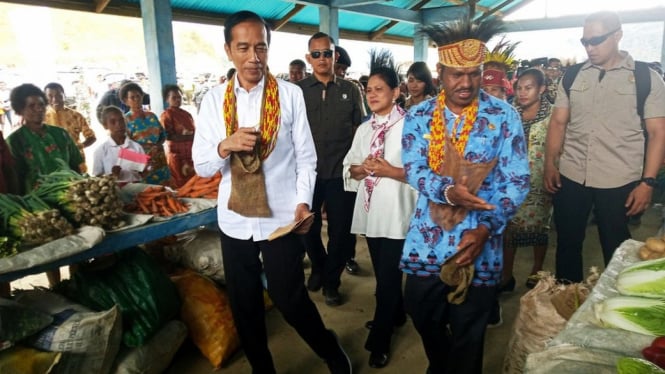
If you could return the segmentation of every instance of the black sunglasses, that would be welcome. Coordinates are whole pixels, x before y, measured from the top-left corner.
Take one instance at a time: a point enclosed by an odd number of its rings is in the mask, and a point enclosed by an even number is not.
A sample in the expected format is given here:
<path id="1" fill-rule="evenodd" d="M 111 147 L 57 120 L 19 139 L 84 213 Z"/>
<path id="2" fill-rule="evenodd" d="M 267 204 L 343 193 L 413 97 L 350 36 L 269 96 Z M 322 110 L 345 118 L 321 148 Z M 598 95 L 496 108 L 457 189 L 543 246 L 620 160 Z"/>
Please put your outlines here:
<path id="1" fill-rule="evenodd" d="M 585 47 L 592 46 L 596 46 L 604 42 L 613 34 L 620 30 L 620 28 L 618 28 L 605 34 L 587 39 L 581 38 L 580 40 L 581 44 Z"/>
<path id="2" fill-rule="evenodd" d="M 328 50 L 318 51 L 311 51 L 310 54 L 312 58 L 317 59 L 321 57 L 322 54 L 324 58 L 332 58 L 333 54 L 333 50 L 327 49 Z"/>

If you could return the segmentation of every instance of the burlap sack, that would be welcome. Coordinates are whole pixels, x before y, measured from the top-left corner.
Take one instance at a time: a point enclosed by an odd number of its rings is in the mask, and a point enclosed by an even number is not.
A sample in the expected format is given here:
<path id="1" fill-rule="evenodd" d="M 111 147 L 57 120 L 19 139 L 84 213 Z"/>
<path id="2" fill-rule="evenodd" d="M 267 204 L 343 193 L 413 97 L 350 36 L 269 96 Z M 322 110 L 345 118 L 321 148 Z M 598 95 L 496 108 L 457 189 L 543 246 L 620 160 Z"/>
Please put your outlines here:
<path id="1" fill-rule="evenodd" d="M 558 314 L 551 301 L 552 297 L 561 291 L 560 287 L 556 285 L 555 278 L 549 274 L 541 279 L 533 289 L 521 297 L 519 311 L 515 320 L 504 361 L 503 373 L 522 373 L 524 368 L 527 355 L 531 353 L 543 351 L 548 341 L 560 332 L 566 324 L 566 320 Z"/>
<path id="2" fill-rule="evenodd" d="M 557 284 L 555 279 L 549 272 L 541 272 L 537 273 L 541 278 L 535 287 L 520 298 L 520 308 L 514 323 L 506 354 L 504 358 L 503 373 L 523 373 L 527 356 L 532 353 L 544 351 L 548 342 L 563 330 L 568 320 L 560 314 L 570 315 L 574 312 L 573 308 L 579 307 L 597 279 L 597 274 L 592 273 L 586 282 L 566 285 Z M 555 299 L 559 308 L 553 304 Z"/>
<path id="3" fill-rule="evenodd" d="M 452 177 L 454 181 L 459 182 L 463 176 L 467 176 L 466 185 L 472 194 L 476 194 L 484 180 L 497 163 L 496 158 L 487 163 L 476 163 L 465 160 L 460 156 L 447 135 L 444 146 L 445 154 L 445 159 L 440 168 L 438 174 Z M 433 221 L 445 230 L 450 231 L 456 225 L 463 221 L 469 211 L 465 207 L 453 206 L 446 204 L 438 204 L 431 201 L 429 203 L 430 215 Z"/>

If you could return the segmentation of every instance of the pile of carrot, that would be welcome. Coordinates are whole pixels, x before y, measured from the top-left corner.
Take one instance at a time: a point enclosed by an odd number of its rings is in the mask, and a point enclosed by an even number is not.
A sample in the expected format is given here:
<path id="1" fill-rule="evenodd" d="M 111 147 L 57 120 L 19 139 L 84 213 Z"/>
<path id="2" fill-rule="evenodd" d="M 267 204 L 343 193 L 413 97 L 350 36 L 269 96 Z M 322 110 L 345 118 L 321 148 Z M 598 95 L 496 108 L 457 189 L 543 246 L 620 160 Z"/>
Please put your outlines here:
<path id="1" fill-rule="evenodd" d="M 195 174 L 195 175 L 186 182 L 177 192 L 177 197 L 203 198 L 217 199 L 219 185 L 222 177 L 220 171 L 213 176 L 205 178 Z"/>
<path id="2" fill-rule="evenodd" d="M 153 214 L 153 215 L 169 217 L 179 213 L 183 213 L 189 210 L 188 206 L 175 197 L 174 194 L 163 186 L 155 186 L 153 187 L 149 187 L 136 195 L 134 201 L 124 208 L 127 210 L 134 213 Z"/>

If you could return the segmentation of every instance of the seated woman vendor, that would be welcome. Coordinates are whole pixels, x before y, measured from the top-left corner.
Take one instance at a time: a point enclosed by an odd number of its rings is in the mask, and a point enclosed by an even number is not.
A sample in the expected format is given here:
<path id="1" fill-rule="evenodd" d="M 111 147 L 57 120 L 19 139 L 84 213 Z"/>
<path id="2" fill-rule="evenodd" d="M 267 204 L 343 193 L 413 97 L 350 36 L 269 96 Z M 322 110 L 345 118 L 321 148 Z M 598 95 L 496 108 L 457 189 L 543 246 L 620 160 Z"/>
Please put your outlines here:
<path id="1" fill-rule="evenodd" d="M 80 172 L 80 166 L 83 161 L 80 151 L 67 131 L 59 127 L 44 124 L 47 100 L 45 93 L 39 88 L 32 84 L 21 84 L 13 89 L 10 94 L 11 108 L 22 117 L 21 127 L 7 137 L 7 143 L 15 162 L 17 177 L 20 183 L 19 187 L 20 193 L 28 193 L 33 189 L 40 175 L 53 172 L 63 167 L 63 162 L 76 172 Z M 46 272 L 51 287 L 60 281 L 60 273 L 57 269 Z"/>
<path id="2" fill-rule="evenodd" d="M 123 169 L 118 164 L 119 153 L 121 149 L 127 149 L 137 153 L 145 154 L 145 152 L 140 144 L 130 139 L 127 135 L 125 118 L 121 109 L 115 106 L 106 106 L 101 113 L 102 124 L 109 134 L 109 139 L 96 149 L 94 154 L 93 175 L 98 176 L 111 174 L 116 177 L 118 185 L 122 185 L 133 182 L 139 182 L 143 180 L 141 173 L 135 170 Z"/>

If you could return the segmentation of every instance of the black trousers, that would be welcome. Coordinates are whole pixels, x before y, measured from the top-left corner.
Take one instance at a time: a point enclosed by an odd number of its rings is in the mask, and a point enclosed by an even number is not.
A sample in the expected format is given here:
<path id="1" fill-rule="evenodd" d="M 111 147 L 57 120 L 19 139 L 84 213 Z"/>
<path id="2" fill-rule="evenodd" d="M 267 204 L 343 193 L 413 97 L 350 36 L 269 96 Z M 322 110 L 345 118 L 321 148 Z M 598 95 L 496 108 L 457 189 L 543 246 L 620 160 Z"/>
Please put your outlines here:
<path id="1" fill-rule="evenodd" d="M 304 276 L 302 264 L 302 242 L 296 235 L 292 234 L 269 242 L 265 241 L 241 240 L 230 237 L 222 232 L 221 241 L 226 284 L 233 316 L 242 346 L 255 374 L 275 373 L 273 361 L 268 348 L 262 285 L 260 276 L 263 268 L 267 279 L 268 293 L 277 309 L 281 312 L 284 318 L 298 333 L 317 355 L 325 360 L 339 350 L 333 333 L 326 329 L 315 305 L 311 300 L 304 285 Z M 259 252 L 263 257 L 263 265 L 259 257 Z"/>
<path id="2" fill-rule="evenodd" d="M 556 275 L 558 279 L 579 282 L 583 280 L 583 274 L 582 251 L 589 214 L 592 208 L 596 219 L 605 265 L 609 263 L 616 248 L 624 241 L 631 238 L 625 204 L 627 197 L 635 186 L 634 182 L 621 187 L 605 189 L 586 187 L 561 175 L 561 188 L 553 197 L 554 219 L 557 235 L 556 266 Z"/>
<path id="3" fill-rule="evenodd" d="M 373 320 L 373 324 L 364 347 L 370 352 L 389 353 L 391 340 L 395 324 L 405 319 L 404 303 L 402 292 L 402 280 L 403 274 L 399 267 L 404 241 L 400 240 L 384 238 L 366 238 L 376 279 L 376 305 Z"/>
<path id="4" fill-rule="evenodd" d="M 356 236 L 350 232 L 356 193 L 344 191 L 342 177 L 330 179 L 317 179 L 313 199 L 312 210 L 315 214 L 314 221 L 310 230 L 305 236 L 305 247 L 312 264 L 312 272 L 321 274 L 324 289 L 338 289 L 341 283 L 340 279 L 345 263 L 352 257 L 356 242 Z M 322 223 L 321 212 L 321 207 L 325 201 L 326 207 L 328 227 L 328 237 L 327 254 L 321 236 Z"/>
<path id="5" fill-rule="evenodd" d="M 491 308 L 496 298 L 496 287 L 470 287 L 465 302 L 458 305 L 448 303 L 447 295 L 452 289 L 446 285 L 437 277 L 423 278 L 407 274 L 404 293 L 406 311 L 410 316 L 415 327 L 420 335 L 429 363 L 428 374 L 459 374 L 482 373 L 484 341 L 486 328 Z"/>

